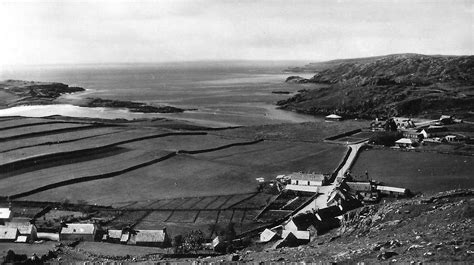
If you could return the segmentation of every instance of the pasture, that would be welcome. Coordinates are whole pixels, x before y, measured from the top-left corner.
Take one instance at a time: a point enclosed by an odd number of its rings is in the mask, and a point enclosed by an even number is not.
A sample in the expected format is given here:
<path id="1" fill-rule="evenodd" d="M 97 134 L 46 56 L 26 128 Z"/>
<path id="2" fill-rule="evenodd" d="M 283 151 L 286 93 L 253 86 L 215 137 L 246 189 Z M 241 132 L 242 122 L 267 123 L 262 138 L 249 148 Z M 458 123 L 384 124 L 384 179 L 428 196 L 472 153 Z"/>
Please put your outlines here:
<path id="1" fill-rule="evenodd" d="M 394 186 L 407 188 L 415 192 L 420 192 L 429 193 L 459 188 L 470 188 L 474 187 L 474 176 L 472 173 L 472 167 L 474 160 L 474 156 L 467 156 L 429 152 L 421 152 L 405 151 L 385 149 L 379 149 L 375 150 L 365 150 L 361 152 L 351 171 L 357 175 L 364 175 L 367 169 L 370 178 L 384 183 L 390 186 Z"/>

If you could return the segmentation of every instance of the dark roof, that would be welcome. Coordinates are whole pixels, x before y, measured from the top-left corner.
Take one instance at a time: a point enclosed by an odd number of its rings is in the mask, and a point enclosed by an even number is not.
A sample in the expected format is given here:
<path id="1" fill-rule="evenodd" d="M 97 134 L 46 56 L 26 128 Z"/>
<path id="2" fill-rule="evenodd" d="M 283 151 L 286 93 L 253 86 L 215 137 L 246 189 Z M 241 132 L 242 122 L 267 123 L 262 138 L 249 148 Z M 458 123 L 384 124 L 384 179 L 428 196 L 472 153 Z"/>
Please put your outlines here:
<path id="1" fill-rule="evenodd" d="M 447 130 L 447 128 L 445 127 L 440 126 L 438 127 L 429 127 L 425 129 L 424 130 L 428 133 L 442 132 L 446 132 Z"/>
<path id="2" fill-rule="evenodd" d="M 318 209 L 316 213 L 321 219 L 322 220 L 333 218 L 342 215 L 344 212 L 337 206 L 329 206 L 331 207 L 321 208 L 323 209 Z"/>

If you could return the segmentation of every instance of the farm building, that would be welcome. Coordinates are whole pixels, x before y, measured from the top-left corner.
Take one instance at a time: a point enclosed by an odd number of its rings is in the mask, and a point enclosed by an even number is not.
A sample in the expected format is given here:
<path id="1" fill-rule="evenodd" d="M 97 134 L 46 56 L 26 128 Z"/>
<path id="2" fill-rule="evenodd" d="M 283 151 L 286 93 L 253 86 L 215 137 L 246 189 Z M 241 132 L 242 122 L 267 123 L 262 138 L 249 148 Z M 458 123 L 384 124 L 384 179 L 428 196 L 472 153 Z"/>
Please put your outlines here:
<path id="1" fill-rule="evenodd" d="M 430 138 L 434 137 L 445 136 L 447 131 L 447 128 L 443 126 L 431 126 L 429 127 L 424 129 L 420 132 L 423 136 L 423 138 Z"/>
<path id="2" fill-rule="evenodd" d="M 6 221 L 10 220 L 11 216 L 11 212 L 10 208 L 0 208 L 0 225 L 3 225 L 5 221 Z"/>
<path id="3" fill-rule="evenodd" d="M 272 249 L 276 249 L 284 247 L 294 247 L 299 245 L 299 243 L 297 237 L 292 233 L 288 233 L 285 237 L 277 241 L 272 247 Z"/>
<path id="4" fill-rule="evenodd" d="M 331 121 L 338 121 L 342 120 L 342 117 L 338 115 L 334 114 L 329 114 L 331 115 L 327 115 L 325 118 L 326 120 Z"/>
<path id="5" fill-rule="evenodd" d="M 86 241 L 95 241 L 97 232 L 97 228 L 96 225 L 92 224 L 74 223 L 69 223 L 71 224 L 66 224 L 66 226 L 61 228 L 60 235 L 60 240 L 63 241 L 73 241 L 77 240 Z"/>
<path id="6" fill-rule="evenodd" d="M 15 218 L 10 221 L 6 222 L 5 221 L 5 226 L 10 228 L 17 229 L 18 231 L 18 236 L 17 241 L 22 242 L 32 242 L 37 239 L 37 229 L 35 225 L 31 223 L 30 224 L 30 219 L 26 218 Z"/>
<path id="7" fill-rule="evenodd" d="M 107 231 L 106 240 L 109 242 L 115 243 L 119 243 L 121 241 L 122 235 L 122 230 L 109 230 Z"/>
<path id="8" fill-rule="evenodd" d="M 409 194 L 409 190 L 404 188 L 391 187 L 387 186 L 377 186 L 377 188 L 375 188 L 381 192 L 381 193 L 394 196 L 404 196 Z"/>
<path id="9" fill-rule="evenodd" d="M 169 239 L 165 229 L 161 230 L 134 230 L 130 235 L 128 242 L 128 244 L 133 245 L 148 246 L 161 247 L 165 247 L 169 245 Z"/>
<path id="10" fill-rule="evenodd" d="M 307 173 L 309 174 L 299 173 L 293 173 L 287 176 L 289 177 L 291 182 L 290 183 L 294 185 L 309 186 L 321 186 L 325 185 L 328 179 L 328 176 L 323 174 Z"/>
<path id="11" fill-rule="evenodd" d="M 450 124 L 454 123 L 454 116 L 450 115 L 441 115 L 441 117 L 439 119 L 440 123 L 443 124 Z"/>
<path id="12" fill-rule="evenodd" d="M 295 236 L 298 241 L 299 244 L 305 244 L 309 242 L 310 240 L 310 231 L 295 231 L 283 230 L 282 232 L 282 236 L 283 238 L 287 237 L 288 234 L 291 233 Z"/>
<path id="13" fill-rule="evenodd" d="M 395 145 L 400 148 L 410 148 L 414 147 L 414 146 L 417 142 L 412 139 L 406 138 L 401 138 L 395 142 Z"/>
<path id="14" fill-rule="evenodd" d="M 13 242 L 17 240 L 18 234 L 18 230 L 15 228 L 10 227 L 0 226 L 0 242 Z"/>

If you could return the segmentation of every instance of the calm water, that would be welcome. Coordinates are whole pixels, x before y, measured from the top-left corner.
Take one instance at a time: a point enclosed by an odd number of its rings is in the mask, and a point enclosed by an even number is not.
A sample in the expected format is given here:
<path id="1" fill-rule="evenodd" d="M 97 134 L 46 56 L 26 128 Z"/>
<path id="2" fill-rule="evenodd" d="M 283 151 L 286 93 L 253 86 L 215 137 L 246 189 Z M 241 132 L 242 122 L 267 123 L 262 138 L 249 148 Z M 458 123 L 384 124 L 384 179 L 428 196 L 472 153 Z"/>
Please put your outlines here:
<path id="1" fill-rule="evenodd" d="M 92 65 L 31 67 L 20 69 L 4 69 L 0 73 L 0 79 L 13 79 L 62 82 L 74 86 L 84 87 L 88 91 L 64 96 L 59 100 L 65 104 L 76 104 L 81 98 L 92 97 L 99 97 L 109 99 L 140 101 L 156 105 L 169 105 L 186 108 L 194 108 L 198 110 L 179 114 L 147 114 L 140 115 L 127 113 L 122 110 L 86 109 L 73 108 L 63 105 L 52 108 L 36 107 L 26 107 L 0 111 L 0 115 L 37 115 L 35 116 L 58 114 L 62 115 L 113 118 L 121 117 L 125 118 L 164 117 L 189 120 L 203 123 L 229 125 L 246 125 L 314 121 L 319 119 L 313 117 L 275 109 L 275 103 L 279 100 L 287 98 L 292 95 L 273 94 L 272 91 L 279 90 L 289 91 L 295 93 L 304 86 L 300 85 L 285 84 L 284 80 L 290 75 L 282 72 L 285 68 L 292 65 L 287 62 L 269 64 L 257 63 L 232 63 L 217 62 L 213 63 L 176 63 L 145 65 Z"/>

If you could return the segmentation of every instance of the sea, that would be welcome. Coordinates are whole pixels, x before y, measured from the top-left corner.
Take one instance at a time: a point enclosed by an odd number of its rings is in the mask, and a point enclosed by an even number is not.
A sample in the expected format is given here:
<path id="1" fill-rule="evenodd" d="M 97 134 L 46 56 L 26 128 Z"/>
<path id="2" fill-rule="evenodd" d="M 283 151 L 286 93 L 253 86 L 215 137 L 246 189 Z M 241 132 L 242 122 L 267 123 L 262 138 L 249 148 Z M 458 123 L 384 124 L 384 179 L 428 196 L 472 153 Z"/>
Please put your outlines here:
<path id="1" fill-rule="evenodd" d="M 19 106 L 0 110 L 0 116 L 42 116 L 57 115 L 111 119 L 121 118 L 128 119 L 157 118 L 161 117 L 189 121 L 203 125 L 214 126 L 240 126 L 283 123 L 296 123 L 323 120 L 320 118 L 278 109 L 275 102 L 294 96 L 299 90 L 315 85 L 286 84 L 284 79 L 293 74 L 284 72 L 288 67 L 301 66 L 308 62 L 272 62 L 230 61 L 214 62 L 185 62 L 150 64 L 105 64 L 29 66 L 25 67 L 5 68 L 0 70 L 0 80 L 13 79 L 34 81 L 59 82 L 74 86 L 84 87 L 87 91 L 64 95 L 56 101 L 61 104 L 42 106 Z M 156 114 L 132 113 L 124 109 L 90 108 L 76 106 L 79 101 L 87 97 L 143 102 L 158 106 L 168 105 L 191 110 L 182 113 Z M 303 73 L 303 77 L 311 77 L 312 73 Z M 276 91 L 284 91 L 290 94 L 272 93 Z"/>

